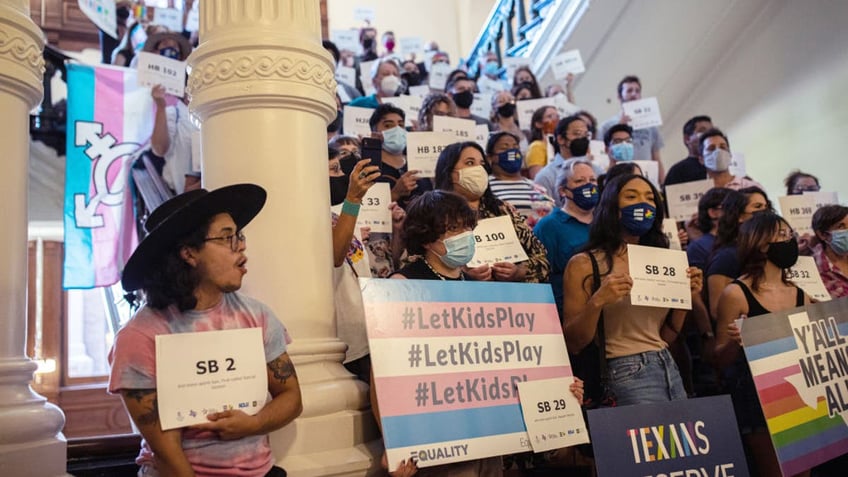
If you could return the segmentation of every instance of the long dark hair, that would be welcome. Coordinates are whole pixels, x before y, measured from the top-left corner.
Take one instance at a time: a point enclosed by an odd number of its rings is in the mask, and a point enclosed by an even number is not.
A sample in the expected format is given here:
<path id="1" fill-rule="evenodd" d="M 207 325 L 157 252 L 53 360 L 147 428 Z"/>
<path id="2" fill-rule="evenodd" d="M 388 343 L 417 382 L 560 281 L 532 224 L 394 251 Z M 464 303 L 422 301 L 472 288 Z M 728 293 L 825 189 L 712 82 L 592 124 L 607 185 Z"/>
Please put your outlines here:
<path id="1" fill-rule="evenodd" d="M 190 234 L 178 240 L 175 246 L 159 257 L 149 269 L 150 271 L 143 279 L 141 288 L 148 306 L 161 310 L 166 308 L 173 304 L 181 311 L 192 310 L 197 304 L 197 300 L 193 293 L 201 280 L 195 268 L 189 265 L 180 255 L 182 247 L 201 248 L 205 243 L 205 238 L 208 233 L 210 220 Z"/>
<path id="2" fill-rule="evenodd" d="M 765 198 L 767 205 L 767 210 L 772 211 L 772 206 L 767 195 L 762 189 L 753 186 L 734 191 L 729 191 L 721 203 L 722 211 L 722 215 L 718 223 L 717 237 L 714 243 L 713 250 L 717 250 L 722 247 L 736 243 L 740 225 L 739 219 L 744 213 L 750 199 L 753 194 L 760 194 Z"/>
<path id="3" fill-rule="evenodd" d="M 780 229 L 781 223 L 791 228 L 786 220 L 772 211 L 766 211 L 756 214 L 741 225 L 739 229 L 737 255 L 741 268 L 741 274 L 749 276 L 752 282 L 752 290 L 757 291 L 764 278 L 764 269 L 767 259 L 767 252 L 761 249 L 770 243 L 773 236 Z M 782 282 L 789 283 L 784 270 Z"/>
<path id="4" fill-rule="evenodd" d="M 651 229 L 639 239 L 639 245 L 668 248 L 669 242 L 662 230 L 664 215 L 664 206 L 661 194 L 647 178 L 636 174 L 618 176 L 608 183 L 602 192 L 599 204 L 595 207 L 592 222 L 590 226 L 588 243 L 580 250 L 590 253 L 595 250 L 603 252 L 608 266 L 607 271 L 611 271 L 613 257 L 624 244 L 619 205 L 619 194 L 627 183 L 635 179 L 641 180 L 648 184 L 653 193 L 656 206 L 656 215 Z"/>
<path id="5" fill-rule="evenodd" d="M 435 169 L 435 175 L 434 184 L 436 189 L 441 190 L 455 192 L 455 185 L 452 177 L 452 173 L 461 156 L 463 150 L 470 147 L 476 149 L 481 155 L 483 159 L 483 167 L 490 172 L 485 152 L 478 143 L 471 141 L 465 141 L 451 144 L 444 148 L 440 154 Z M 495 196 L 489 186 L 480 198 L 481 207 L 499 215 L 503 205 L 503 202 Z"/>
<path id="6" fill-rule="evenodd" d="M 545 138 L 542 129 L 536 127 L 536 123 L 543 122 L 543 118 L 545 114 L 548 109 L 556 109 L 556 107 L 552 105 L 547 105 L 539 108 L 534 112 L 531 118 L 531 123 L 529 128 L 531 135 L 530 141 L 545 140 Z"/>

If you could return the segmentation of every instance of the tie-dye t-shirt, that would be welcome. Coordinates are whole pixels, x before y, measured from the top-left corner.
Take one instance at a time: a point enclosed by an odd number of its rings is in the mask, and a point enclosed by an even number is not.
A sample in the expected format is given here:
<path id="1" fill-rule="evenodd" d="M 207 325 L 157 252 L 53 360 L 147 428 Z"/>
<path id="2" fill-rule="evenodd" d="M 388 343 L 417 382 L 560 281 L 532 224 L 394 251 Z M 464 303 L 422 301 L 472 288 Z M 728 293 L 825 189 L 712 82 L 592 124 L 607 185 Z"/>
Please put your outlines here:
<path id="1" fill-rule="evenodd" d="M 263 331 L 264 350 L 266 362 L 271 362 L 285 352 L 289 340 L 285 328 L 268 307 L 256 300 L 237 293 L 226 293 L 218 305 L 207 310 L 179 312 L 174 305 L 164 310 L 158 310 L 145 306 L 119 331 L 109 357 L 111 368 L 109 392 L 114 393 L 131 389 L 156 389 L 155 335 L 261 327 Z M 264 476 L 274 464 L 267 436 L 252 436 L 230 441 L 219 440 L 216 433 L 195 431 L 184 428 L 182 432 L 182 447 L 197 476 Z M 142 449 L 136 461 L 141 468 L 143 476 L 157 476 L 152 451 L 146 442 L 142 440 Z"/>

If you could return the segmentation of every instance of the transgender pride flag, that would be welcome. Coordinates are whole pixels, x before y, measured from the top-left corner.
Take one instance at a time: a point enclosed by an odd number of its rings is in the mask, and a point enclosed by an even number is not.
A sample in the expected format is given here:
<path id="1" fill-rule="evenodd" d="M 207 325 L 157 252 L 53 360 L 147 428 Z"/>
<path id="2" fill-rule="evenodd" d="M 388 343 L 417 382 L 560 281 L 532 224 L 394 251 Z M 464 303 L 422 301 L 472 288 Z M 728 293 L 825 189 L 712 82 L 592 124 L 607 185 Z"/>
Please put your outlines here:
<path id="1" fill-rule="evenodd" d="M 848 297 L 747 319 L 742 326 L 744 349 L 781 468 L 785 476 L 796 474 L 848 452 Z"/>
<path id="2" fill-rule="evenodd" d="M 123 265 L 137 244 L 137 239 L 131 194 L 128 186 L 131 156 L 150 138 L 153 122 L 153 105 L 149 89 L 137 87 L 136 70 L 106 66 L 95 66 L 68 64 L 68 108 L 66 174 L 64 210 L 65 254 L 63 288 L 90 288 L 112 285 L 119 280 Z"/>
<path id="3" fill-rule="evenodd" d="M 420 468 L 530 450 L 530 443 L 516 389 L 517 382 L 571 377 L 572 373 L 553 296 L 548 285 L 512 283 L 361 279 L 372 364 L 389 467 L 395 469 L 401 460 L 415 458 Z"/>

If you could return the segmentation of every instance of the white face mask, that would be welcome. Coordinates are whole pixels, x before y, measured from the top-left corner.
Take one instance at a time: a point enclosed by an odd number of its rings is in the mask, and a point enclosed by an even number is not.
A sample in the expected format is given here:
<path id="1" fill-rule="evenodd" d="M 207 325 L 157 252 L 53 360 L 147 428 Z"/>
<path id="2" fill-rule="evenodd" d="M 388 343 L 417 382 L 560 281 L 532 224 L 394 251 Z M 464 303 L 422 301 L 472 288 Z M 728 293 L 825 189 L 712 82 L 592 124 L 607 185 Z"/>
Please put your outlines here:
<path id="1" fill-rule="evenodd" d="M 457 184 L 475 197 L 481 197 L 488 187 L 488 174 L 483 166 L 481 165 L 469 167 L 459 170 L 459 180 Z"/>
<path id="2" fill-rule="evenodd" d="M 722 172 L 728 170 L 732 160 L 732 156 L 729 151 L 722 149 L 716 149 L 709 152 L 704 155 L 704 166 L 709 170 L 715 172 Z"/>
<path id="3" fill-rule="evenodd" d="M 399 77 L 391 75 L 383 77 L 380 83 L 380 90 L 384 96 L 394 96 L 397 91 L 401 85 L 401 81 Z"/>

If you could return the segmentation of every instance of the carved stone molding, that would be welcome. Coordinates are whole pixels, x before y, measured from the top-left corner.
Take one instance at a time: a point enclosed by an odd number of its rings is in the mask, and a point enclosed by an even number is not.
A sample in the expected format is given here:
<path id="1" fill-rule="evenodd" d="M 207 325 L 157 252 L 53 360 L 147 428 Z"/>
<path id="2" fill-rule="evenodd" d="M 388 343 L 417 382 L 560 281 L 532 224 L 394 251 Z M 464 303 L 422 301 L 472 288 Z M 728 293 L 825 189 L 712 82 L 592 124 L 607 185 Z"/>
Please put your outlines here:
<path id="1" fill-rule="evenodd" d="M 307 58 L 293 58 L 289 55 L 278 54 L 274 55 L 262 54 L 240 54 L 214 58 L 200 63 L 197 67 L 192 69 L 188 85 L 189 91 L 193 96 L 204 88 L 218 83 L 242 80 L 292 79 L 297 81 L 310 83 L 315 86 L 328 91 L 336 91 L 336 82 L 333 72 L 326 63 L 311 60 Z"/>
<path id="2" fill-rule="evenodd" d="M 320 34 L 321 22 L 319 4 L 313 5 L 309 2 L 304 2 L 273 0 L 204 0 L 200 18 L 200 31 L 201 37 L 215 29 L 222 27 L 226 29 L 237 28 L 241 26 L 254 26 L 258 23 L 271 25 L 275 28 L 295 29 L 307 32 Z"/>
<path id="3" fill-rule="evenodd" d="M 0 87 L 23 98 L 29 107 L 34 107 L 40 100 L 42 92 L 42 80 L 45 68 L 42 53 L 44 38 L 42 33 L 25 13 L 7 3 L 0 3 Z"/>

